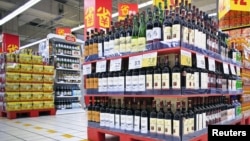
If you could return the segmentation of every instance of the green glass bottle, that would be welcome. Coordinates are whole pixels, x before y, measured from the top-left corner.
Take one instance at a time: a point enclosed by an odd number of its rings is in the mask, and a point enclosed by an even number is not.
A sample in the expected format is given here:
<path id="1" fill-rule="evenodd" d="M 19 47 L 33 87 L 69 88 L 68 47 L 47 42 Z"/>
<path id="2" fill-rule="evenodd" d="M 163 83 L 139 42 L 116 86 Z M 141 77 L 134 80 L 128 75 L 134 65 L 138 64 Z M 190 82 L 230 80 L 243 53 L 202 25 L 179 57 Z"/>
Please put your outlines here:
<path id="1" fill-rule="evenodd" d="M 144 12 L 140 14 L 140 24 L 138 36 L 138 50 L 139 52 L 144 51 L 145 51 L 146 47 L 145 49 L 146 41 L 146 29 L 145 16 L 145 12 Z"/>
<path id="2" fill-rule="evenodd" d="M 131 53 L 137 52 L 138 40 L 138 33 L 139 29 L 137 20 L 138 20 L 137 16 L 134 16 L 133 23 L 132 37 L 131 44 Z"/>

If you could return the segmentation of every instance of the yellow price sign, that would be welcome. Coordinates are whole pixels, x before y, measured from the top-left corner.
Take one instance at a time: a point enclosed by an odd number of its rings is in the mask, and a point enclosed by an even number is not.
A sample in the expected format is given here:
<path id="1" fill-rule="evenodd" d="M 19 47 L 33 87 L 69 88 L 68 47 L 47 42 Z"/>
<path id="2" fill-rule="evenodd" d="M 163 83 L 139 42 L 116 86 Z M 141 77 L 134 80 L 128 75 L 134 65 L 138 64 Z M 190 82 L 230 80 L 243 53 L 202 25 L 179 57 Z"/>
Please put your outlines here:
<path id="1" fill-rule="evenodd" d="M 244 11 L 245 11 L 249 12 L 250 10 L 250 1 L 248 0 L 230 0 L 230 2 L 231 10 Z"/>
<path id="2" fill-rule="evenodd" d="M 155 52 L 151 53 L 143 54 L 142 63 L 142 67 L 145 67 L 156 66 L 157 62 L 157 52 Z"/>
<path id="3" fill-rule="evenodd" d="M 191 52 L 186 51 L 182 50 L 181 51 L 181 65 L 186 66 L 190 66 L 191 68 L 192 64 L 192 57 Z"/>

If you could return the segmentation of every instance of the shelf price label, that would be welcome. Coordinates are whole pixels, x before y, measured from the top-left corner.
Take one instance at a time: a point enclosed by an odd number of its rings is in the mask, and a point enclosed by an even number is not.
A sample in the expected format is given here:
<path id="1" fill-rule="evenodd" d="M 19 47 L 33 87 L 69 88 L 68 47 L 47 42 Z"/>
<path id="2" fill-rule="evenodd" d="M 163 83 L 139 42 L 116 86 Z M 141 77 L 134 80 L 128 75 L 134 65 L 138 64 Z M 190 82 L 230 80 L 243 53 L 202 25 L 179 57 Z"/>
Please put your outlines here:
<path id="1" fill-rule="evenodd" d="M 232 74 L 235 75 L 236 75 L 236 71 L 234 65 L 230 64 L 230 69 Z"/>
<path id="2" fill-rule="evenodd" d="M 241 75 L 241 71 L 240 67 L 236 67 L 236 72 L 239 77 Z"/>
<path id="3" fill-rule="evenodd" d="M 85 64 L 87 65 L 83 65 L 83 75 L 86 75 L 91 74 L 92 70 L 91 64 Z"/>
<path id="4" fill-rule="evenodd" d="M 137 55 L 139 56 L 135 56 L 129 57 L 129 69 L 137 69 L 142 67 L 142 55 Z"/>
<path id="5" fill-rule="evenodd" d="M 142 67 L 145 67 L 156 66 L 157 62 L 157 52 L 155 52 L 151 53 L 143 54 L 142 61 Z"/>
<path id="6" fill-rule="evenodd" d="M 215 60 L 211 58 L 208 58 L 209 71 L 214 71 L 215 73 Z"/>
<path id="7" fill-rule="evenodd" d="M 205 62 L 205 56 L 197 53 L 196 55 L 196 59 L 197 67 L 203 69 L 207 68 L 206 67 Z"/>
<path id="8" fill-rule="evenodd" d="M 110 60 L 110 71 L 120 71 L 121 69 L 121 65 L 122 61 L 120 57 L 119 59 Z"/>
<path id="9" fill-rule="evenodd" d="M 190 66 L 191 68 L 192 64 L 192 57 L 191 52 L 186 51 L 182 50 L 181 51 L 181 65 L 188 66 Z"/>
<path id="10" fill-rule="evenodd" d="M 106 67 L 107 61 L 105 60 L 101 61 L 96 62 L 96 73 L 101 72 L 106 72 Z"/>
<path id="11" fill-rule="evenodd" d="M 224 74 L 229 74 L 229 68 L 227 63 L 223 63 L 223 68 Z"/>

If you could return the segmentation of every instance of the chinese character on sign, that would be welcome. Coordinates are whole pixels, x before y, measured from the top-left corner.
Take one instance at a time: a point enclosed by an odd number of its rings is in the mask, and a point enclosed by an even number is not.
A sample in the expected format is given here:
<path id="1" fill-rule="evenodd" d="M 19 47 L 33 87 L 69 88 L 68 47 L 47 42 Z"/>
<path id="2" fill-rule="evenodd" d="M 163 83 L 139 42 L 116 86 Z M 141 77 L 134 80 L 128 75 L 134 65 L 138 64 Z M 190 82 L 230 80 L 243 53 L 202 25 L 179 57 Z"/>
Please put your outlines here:
<path id="1" fill-rule="evenodd" d="M 106 28 L 108 28 L 110 25 L 110 16 L 111 14 L 109 10 L 104 7 L 99 7 L 97 11 L 98 20 L 99 24 L 99 26 Z"/>
<path id="2" fill-rule="evenodd" d="M 64 29 L 59 29 L 58 32 L 59 35 L 64 35 Z"/>
<path id="3" fill-rule="evenodd" d="M 129 6 L 127 5 L 123 5 L 122 4 L 121 9 L 122 16 L 125 16 L 129 14 Z"/>
<path id="4" fill-rule="evenodd" d="M 18 46 L 14 44 L 9 44 L 7 47 L 7 52 L 11 53 L 12 52 L 16 51 L 18 48 Z"/>
<path id="5" fill-rule="evenodd" d="M 86 27 L 90 27 L 94 25 L 94 7 L 90 7 L 86 9 L 85 14 L 85 18 L 86 24 L 85 22 Z"/>

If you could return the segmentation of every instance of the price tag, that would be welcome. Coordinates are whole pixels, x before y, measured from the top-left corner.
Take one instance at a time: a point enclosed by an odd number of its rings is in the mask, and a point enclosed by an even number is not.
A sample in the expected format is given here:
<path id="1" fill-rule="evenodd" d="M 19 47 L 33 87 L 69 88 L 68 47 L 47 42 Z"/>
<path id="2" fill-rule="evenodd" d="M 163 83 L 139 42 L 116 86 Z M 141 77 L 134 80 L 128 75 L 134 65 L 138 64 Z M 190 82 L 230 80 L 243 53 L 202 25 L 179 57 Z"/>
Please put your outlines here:
<path id="1" fill-rule="evenodd" d="M 208 58 L 209 70 L 210 71 L 214 71 L 215 73 L 215 60 L 211 58 Z"/>
<path id="2" fill-rule="evenodd" d="M 200 68 L 205 69 L 206 67 L 205 60 L 205 56 L 200 54 L 196 54 L 196 62 L 197 60 L 196 64 L 197 62 L 197 67 Z"/>
<path id="3" fill-rule="evenodd" d="M 240 67 L 236 67 L 236 72 L 239 77 L 241 75 L 241 71 Z"/>
<path id="4" fill-rule="evenodd" d="M 230 69 L 232 74 L 235 75 L 236 75 L 236 73 L 234 65 L 230 64 Z"/>
<path id="5" fill-rule="evenodd" d="M 157 62 L 157 52 L 155 52 L 151 53 L 143 54 L 142 61 L 142 67 L 145 67 L 156 66 Z"/>
<path id="6" fill-rule="evenodd" d="M 83 75 L 91 74 L 92 70 L 91 64 L 85 64 L 87 65 L 83 65 Z"/>
<path id="7" fill-rule="evenodd" d="M 99 72 L 106 72 L 106 62 L 108 61 L 104 60 L 102 61 L 100 61 L 96 62 L 96 70 L 97 74 Z"/>
<path id="8" fill-rule="evenodd" d="M 139 56 L 135 56 L 129 57 L 129 69 L 137 69 L 142 67 L 142 55 L 137 55 Z"/>
<path id="9" fill-rule="evenodd" d="M 229 68 L 227 63 L 223 63 L 223 68 L 224 74 L 229 74 Z"/>
<path id="10" fill-rule="evenodd" d="M 110 61 L 110 71 L 120 71 L 121 69 L 121 61 L 122 63 L 121 59 L 122 58 L 118 59 L 115 59 Z"/>
<path id="11" fill-rule="evenodd" d="M 192 57 L 191 52 L 186 51 L 182 50 L 181 50 L 181 65 L 188 66 L 190 66 L 191 68 L 192 64 L 192 58 L 191 55 Z"/>

